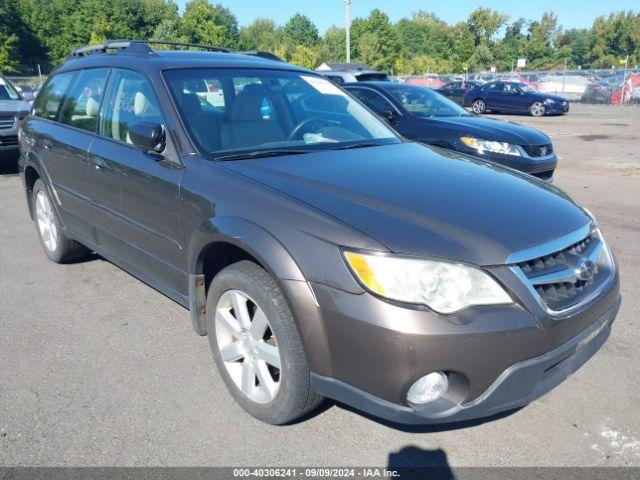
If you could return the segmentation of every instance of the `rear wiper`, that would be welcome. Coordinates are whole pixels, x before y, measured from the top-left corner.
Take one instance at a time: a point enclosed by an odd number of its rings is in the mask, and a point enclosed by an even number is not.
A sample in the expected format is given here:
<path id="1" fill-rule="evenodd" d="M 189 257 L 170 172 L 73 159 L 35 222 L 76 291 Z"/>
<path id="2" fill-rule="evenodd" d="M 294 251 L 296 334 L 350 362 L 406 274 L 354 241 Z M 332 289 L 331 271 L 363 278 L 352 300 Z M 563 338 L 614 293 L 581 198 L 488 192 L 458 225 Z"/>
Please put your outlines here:
<path id="1" fill-rule="evenodd" d="M 372 142 L 362 142 L 364 143 L 359 143 L 351 144 L 334 148 L 331 149 L 334 150 L 344 150 L 360 148 L 364 148 L 371 147 L 380 146 L 383 144 Z"/>
<path id="2" fill-rule="evenodd" d="M 256 151 L 243 153 L 224 155 L 215 157 L 215 161 L 229 161 L 246 159 L 259 158 L 278 156 L 295 155 L 302 154 L 311 153 L 311 151 L 288 149 L 278 149 L 274 150 Z"/>

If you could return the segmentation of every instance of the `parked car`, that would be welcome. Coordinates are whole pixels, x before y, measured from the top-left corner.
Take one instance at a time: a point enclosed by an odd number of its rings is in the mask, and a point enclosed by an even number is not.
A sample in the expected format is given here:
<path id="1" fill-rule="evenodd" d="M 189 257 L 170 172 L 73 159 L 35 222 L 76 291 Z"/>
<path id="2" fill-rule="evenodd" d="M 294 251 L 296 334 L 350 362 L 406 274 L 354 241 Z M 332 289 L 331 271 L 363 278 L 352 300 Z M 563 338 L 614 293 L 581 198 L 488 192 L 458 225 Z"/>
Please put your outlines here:
<path id="1" fill-rule="evenodd" d="M 464 99 L 464 107 L 471 107 L 474 113 L 481 114 L 487 111 L 510 113 L 528 113 L 533 116 L 540 116 L 552 114 L 563 114 L 569 112 L 569 102 L 564 98 L 539 92 L 523 83 L 495 81 L 476 88 L 467 93 Z"/>
<path id="2" fill-rule="evenodd" d="M 24 100 L 22 96 L 11 82 L 6 77 L 0 76 L 0 161 L 10 160 L 15 162 L 18 155 L 18 142 L 17 131 L 19 124 L 27 115 L 30 109 L 30 105 Z"/>
<path id="3" fill-rule="evenodd" d="M 32 87 L 26 84 L 22 84 L 20 85 L 16 85 L 16 88 L 20 93 L 25 101 L 32 103 L 35 98 L 36 94 L 36 93 Z"/>
<path id="4" fill-rule="evenodd" d="M 557 161 L 552 143 L 548 136 L 538 130 L 514 123 L 485 118 L 470 113 L 450 100 L 431 90 L 416 86 L 381 82 L 367 82 L 365 83 L 347 84 L 343 87 L 355 96 L 376 113 L 388 121 L 400 134 L 409 139 L 472 155 L 523 171 L 548 181 L 552 180 Z"/>
<path id="5" fill-rule="evenodd" d="M 446 84 L 435 90 L 440 94 L 445 96 L 458 103 L 459 104 L 463 104 L 465 95 L 474 88 L 478 87 L 480 83 L 473 81 L 454 81 Z"/>
<path id="6" fill-rule="evenodd" d="M 323 63 L 316 71 L 334 83 L 340 85 L 351 82 L 362 81 L 391 81 L 386 73 L 375 70 L 365 64 L 355 63 L 345 63 Z"/>
<path id="7" fill-rule="evenodd" d="M 584 93 L 581 98 L 581 102 L 585 103 L 600 104 L 608 104 L 612 103 L 612 97 L 615 91 L 622 91 L 624 84 L 621 80 L 613 79 L 609 79 L 589 84 L 586 88 Z"/>
<path id="8" fill-rule="evenodd" d="M 94 251 L 190 309 L 195 332 L 208 336 L 217 369 L 233 397 L 249 414 L 274 425 L 293 421 L 316 407 L 324 395 L 397 423 L 439 423 L 481 417 L 525 405 L 555 387 L 584 364 L 606 341 L 620 304 L 618 269 L 595 219 L 565 194 L 536 178 L 465 155 L 404 140 L 353 97 L 318 74 L 286 63 L 208 48 L 211 52 L 153 50 L 146 42 L 121 40 L 76 50 L 48 79 L 20 133 L 20 170 L 28 204 L 45 255 L 61 264 Z M 225 104 L 209 110 L 190 88 L 193 82 L 221 85 Z M 76 107 L 89 89 L 92 93 L 82 109 Z"/>
<path id="9" fill-rule="evenodd" d="M 445 85 L 445 82 L 441 81 L 437 76 L 430 76 L 426 75 L 424 76 L 412 76 L 405 79 L 404 83 L 408 85 L 415 85 L 431 89 L 437 89 Z M 370 79 L 371 81 L 375 81 L 375 79 Z"/>

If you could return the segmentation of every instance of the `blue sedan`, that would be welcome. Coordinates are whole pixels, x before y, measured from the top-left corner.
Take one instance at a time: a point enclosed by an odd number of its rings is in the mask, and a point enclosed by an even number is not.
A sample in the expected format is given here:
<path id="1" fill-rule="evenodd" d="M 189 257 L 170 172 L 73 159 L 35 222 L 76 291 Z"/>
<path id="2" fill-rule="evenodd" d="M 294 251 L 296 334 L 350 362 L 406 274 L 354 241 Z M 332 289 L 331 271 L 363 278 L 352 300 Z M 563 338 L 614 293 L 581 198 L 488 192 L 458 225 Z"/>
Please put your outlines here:
<path id="1" fill-rule="evenodd" d="M 487 111 L 510 113 L 527 113 L 533 116 L 541 116 L 549 114 L 563 114 L 569 112 L 569 102 L 562 97 L 541 93 L 524 83 L 495 81 L 479 86 L 468 92 L 464 98 L 464 107 L 470 107 L 474 113 L 481 114 Z"/>

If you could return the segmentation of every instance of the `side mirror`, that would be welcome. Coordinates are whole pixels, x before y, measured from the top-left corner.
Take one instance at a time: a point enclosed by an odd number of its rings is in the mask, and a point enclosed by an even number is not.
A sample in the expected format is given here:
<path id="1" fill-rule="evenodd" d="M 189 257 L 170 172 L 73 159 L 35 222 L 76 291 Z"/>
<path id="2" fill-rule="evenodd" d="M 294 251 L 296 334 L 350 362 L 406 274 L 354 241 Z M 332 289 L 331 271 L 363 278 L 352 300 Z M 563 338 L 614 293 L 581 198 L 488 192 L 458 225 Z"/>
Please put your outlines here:
<path id="1" fill-rule="evenodd" d="M 134 145 L 147 151 L 153 153 L 161 153 L 165 147 L 166 139 L 163 126 L 160 124 L 148 122 L 142 122 L 131 125 L 129 128 L 129 136 Z"/>

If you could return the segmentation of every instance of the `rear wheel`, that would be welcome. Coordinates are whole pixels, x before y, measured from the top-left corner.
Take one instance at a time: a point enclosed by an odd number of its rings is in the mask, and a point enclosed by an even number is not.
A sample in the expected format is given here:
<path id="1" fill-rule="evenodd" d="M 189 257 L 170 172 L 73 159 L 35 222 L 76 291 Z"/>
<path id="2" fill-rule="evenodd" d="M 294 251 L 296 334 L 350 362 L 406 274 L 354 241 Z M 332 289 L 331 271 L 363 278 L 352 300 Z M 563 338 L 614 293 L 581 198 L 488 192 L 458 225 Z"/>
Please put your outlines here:
<path id="1" fill-rule="evenodd" d="M 34 185 L 32 196 L 32 205 L 39 239 L 43 249 L 48 258 L 57 263 L 63 263 L 81 259 L 89 253 L 87 248 L 75 241 L 66 237 L 62 230 L 61 225 L 58 219 L 48 192 L 45 185 L 41 180 L 37 180 Z"/>
<path id="2" fill-rule="evenodd" d="M 476 114 L 481 114 L 485 112 L 486 110 L 486 106 L 485 102 L 481 99 L 476 99 L 472 104 L 472 111 Z"/>
<path id="3" fill-rule="evenodd" d="M 536 101 L 531 104 L 529 110 L 531 115 L 537 117 L 542 116 L 545 114 L 545 110 L 546 110 L 544 105 L 542 102 Z"/>
<path id="4" fill-rule="evenodd" d="M 207 298 L 207 327 L 210 345 L 218 369 L 228 389 L 243 409 L 256 418 L 271 424 L 284 424 L 299 418 L 317 406 L 321 399 L 310 386 L 310 373 L 300 336 L 289 308 L 275 280 L 264 270 L 252 262 L 242 261 L 225 268 L 213 279 Z"/>

